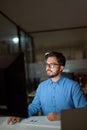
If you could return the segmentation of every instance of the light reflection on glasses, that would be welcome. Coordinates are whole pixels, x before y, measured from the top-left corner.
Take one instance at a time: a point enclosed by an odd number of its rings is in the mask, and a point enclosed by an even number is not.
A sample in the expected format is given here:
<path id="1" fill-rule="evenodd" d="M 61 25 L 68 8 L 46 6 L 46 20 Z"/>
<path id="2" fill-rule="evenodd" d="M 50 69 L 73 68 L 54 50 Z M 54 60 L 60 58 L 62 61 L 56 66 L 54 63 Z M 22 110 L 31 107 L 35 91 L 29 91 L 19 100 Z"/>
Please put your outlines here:
<path id="1" fill-rule="evenodd" d="M 54 68 L 55 66 L 59 66 L 59 64 L 53 63 L 49 63 L 51 64 L 46 63 L 45 66 L 50 68 Z"/>

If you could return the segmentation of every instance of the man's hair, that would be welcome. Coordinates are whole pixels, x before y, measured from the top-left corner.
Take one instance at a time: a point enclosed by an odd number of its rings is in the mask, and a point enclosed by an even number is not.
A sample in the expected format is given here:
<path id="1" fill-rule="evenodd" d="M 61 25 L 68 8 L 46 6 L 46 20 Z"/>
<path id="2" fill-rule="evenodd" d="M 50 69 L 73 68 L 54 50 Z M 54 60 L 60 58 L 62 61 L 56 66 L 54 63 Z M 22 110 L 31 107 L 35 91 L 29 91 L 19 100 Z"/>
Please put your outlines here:
<path id="1" fill-rule="evenodd" d="M 50 57 L 56 57 L 58 62 L 60 65 L 61 67 L 61 65 L 64 66 L 65 66 L 66 60 L 65 56 L 62 54 L 63 53 L 53 51 L 54 52 L 49 52 L 45 53 L 45 60 L 46 60 Z"/>

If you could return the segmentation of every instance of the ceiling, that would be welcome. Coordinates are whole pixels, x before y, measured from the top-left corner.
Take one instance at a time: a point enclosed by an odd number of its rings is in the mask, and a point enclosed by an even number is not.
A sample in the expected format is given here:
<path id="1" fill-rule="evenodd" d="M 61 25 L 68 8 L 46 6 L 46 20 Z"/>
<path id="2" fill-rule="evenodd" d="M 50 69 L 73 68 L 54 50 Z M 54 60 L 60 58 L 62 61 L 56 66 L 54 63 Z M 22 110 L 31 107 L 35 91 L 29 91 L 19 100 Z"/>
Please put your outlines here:
<path id="1" fill-rule="evenodd" d="M 0 10 L 17 24 L 25 30 L 25 31 L 30 33 L 31 32 L 45 31 L 68 28 L 83 26 L 87 26 L 87 0 L 13 0 L 0 0 Z"/>
<path id="2" fill-rule="evenodd" d="M 87 39 L 87 30 L 85 31 L 85 35 L 83 30 L 79 32 L 78 28 L 86 27 L 87 29 L 87 0 L 13 0 L 15 1 L 9 0 L 0 0 L 0 11 L 4 13 L 7 16 L 15 23 L 18 25 L 24 30 L 30 34 L 30 35 L 35 37 L 34 41 L 36 45 L 36 53 L 40 55 L 41 51 L 45 51 L 50 48 L 56 50 L 54 49 L 59 47 L 57 46 L 61 46 L 64 45 L 64 47 L 71 46 L 75 45 L 77 47 L 82 46 L 82 42 L 84 41 L 84 36 L 86 41 Z M 75 32 L 74 33 L 74 29 L 77 29 Z M 71 39 L 73 39 L 71 43 L 70 44 Z M 38 38 L 38 34 L 39 36 L 39 41 Z M 73 30 L 72 31 L 72 32 L 69 31 Z M 43 42 L 42 40 L 43 38 Z M 78 43 L 79 41 L 79 45 Z"/>

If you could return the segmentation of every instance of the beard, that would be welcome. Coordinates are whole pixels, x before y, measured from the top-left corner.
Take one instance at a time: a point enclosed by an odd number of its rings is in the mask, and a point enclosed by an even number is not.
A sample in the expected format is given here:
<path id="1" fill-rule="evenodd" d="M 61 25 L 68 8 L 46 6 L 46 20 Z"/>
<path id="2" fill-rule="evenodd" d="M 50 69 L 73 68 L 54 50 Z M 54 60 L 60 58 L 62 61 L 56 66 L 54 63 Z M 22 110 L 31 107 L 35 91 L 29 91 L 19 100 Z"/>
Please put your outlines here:
<path id="1" fill-rule="evenodd" d="M 48 78 L 53 78 L 59 75 L 60 73 L 60 71 L 56 71 L 54 74 L 50 75 L 47 73 Z"/>

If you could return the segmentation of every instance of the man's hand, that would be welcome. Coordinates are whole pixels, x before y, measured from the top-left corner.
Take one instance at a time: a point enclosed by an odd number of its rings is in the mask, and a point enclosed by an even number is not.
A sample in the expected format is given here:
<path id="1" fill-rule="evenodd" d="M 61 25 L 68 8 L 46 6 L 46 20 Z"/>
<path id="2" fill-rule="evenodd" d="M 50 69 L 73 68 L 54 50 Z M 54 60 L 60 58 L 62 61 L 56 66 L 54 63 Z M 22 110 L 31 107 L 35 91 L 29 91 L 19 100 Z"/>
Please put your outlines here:
<path id="1" fill-rule="evenodd" d="M 10 124 L 14 124 L 21 121 L 21 118 L 19 117 L 10 117 L 7 119 L 7 123 Z"/>
<path id="2" fill-rule="evenodd" d="M 51 113 L 47 116 L 48 120 L 52 121 L 56 121 L 60 120 L 60 115 L 56 113 Z"/>

